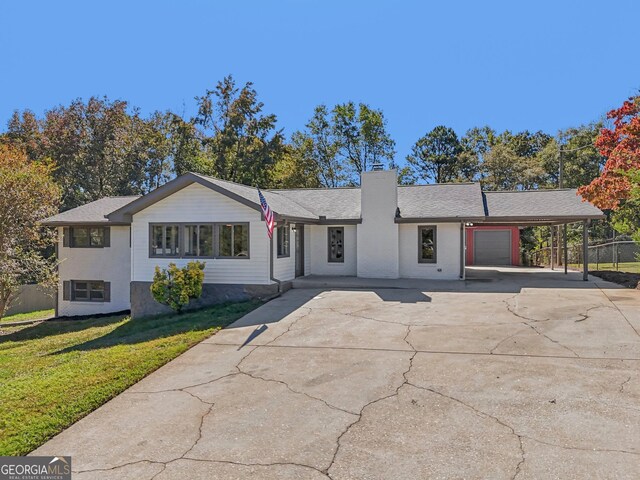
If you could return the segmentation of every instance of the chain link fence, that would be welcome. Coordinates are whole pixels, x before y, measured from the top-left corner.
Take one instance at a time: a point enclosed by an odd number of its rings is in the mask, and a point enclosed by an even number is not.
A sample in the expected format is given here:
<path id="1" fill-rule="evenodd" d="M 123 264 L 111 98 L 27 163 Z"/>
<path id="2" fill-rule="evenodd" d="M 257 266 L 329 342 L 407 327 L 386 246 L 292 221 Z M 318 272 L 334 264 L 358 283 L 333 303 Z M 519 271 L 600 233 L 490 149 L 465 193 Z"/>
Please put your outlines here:
<path id="1" fill-rule="evenodd" d="M 632 273 L 640 273 L 640 245 L 632 241 L 611 241 L 588 246 L 588 253 L 589 270 L 593 271 L 602 270 L 611 270 Z M 545 247 L 529 253 L 526 258 L 528 264 L 532 266 L 550 266 L 551 252 L 551 247 Z M 568 266 L 572 268 L 581 269 L 584 261 L 582 244 L 570 244 L 567 250 Z M 553 246 L 554 266 L 563 266 L 563 256 L 562 247 Z"/>

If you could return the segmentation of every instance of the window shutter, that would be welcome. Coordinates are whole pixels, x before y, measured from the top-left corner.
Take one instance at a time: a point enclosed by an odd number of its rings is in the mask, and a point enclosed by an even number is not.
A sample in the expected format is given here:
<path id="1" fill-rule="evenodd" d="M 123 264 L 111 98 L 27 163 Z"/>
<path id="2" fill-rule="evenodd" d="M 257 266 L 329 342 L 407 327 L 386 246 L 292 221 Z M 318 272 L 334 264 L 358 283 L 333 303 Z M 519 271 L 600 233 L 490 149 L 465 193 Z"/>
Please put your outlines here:
<path id="1" fill-rule="evenodd" d="M 63 300 L 66 301 L 70 301 L 71 293 L 71 282 L 69 281 L 63 281 Z"/>
<path id="2" fill-rule="evenodd" d="M 110 247 L 110 227 L 104 227 L 103 230 L 103 246 L 106 247 Z"/>
<path id="3" fill-rule="evenodd" d="M 68 227 L 64 227 L 63 230 L 63 247 L 69 247 L 70 232 L 70 228 Z"/>
<path id="4" fill-rule="evenodd" d="M 110 302 L 110 282 L 104 282 L 104 302 Z"/>

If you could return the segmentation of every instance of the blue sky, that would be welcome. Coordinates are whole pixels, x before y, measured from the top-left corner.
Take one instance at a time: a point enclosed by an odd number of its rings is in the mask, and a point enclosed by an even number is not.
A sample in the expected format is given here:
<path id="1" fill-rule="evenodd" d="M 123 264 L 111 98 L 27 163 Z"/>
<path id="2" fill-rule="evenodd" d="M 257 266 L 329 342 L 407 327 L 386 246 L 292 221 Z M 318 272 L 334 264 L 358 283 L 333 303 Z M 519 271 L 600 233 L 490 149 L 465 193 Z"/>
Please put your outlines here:
<path id="1" fill-rule="evenodd" d="M 553 134 L 559 129 L 593 121 L 640 89 L 640 63 L 637 22 L 640 17 L 640 2 L 631 0 L 603 2 L 587 1 L 351 1 L 310 0 L 266 1 L 81 1 L 6 1 L 0 7 L 0 124 L 3 131 L 12 110 L 29 108 L 38 113 L 81 96 L 102 95 L 126 100 L 146 112 L 169 109 L 189 115 L 194 112 L 194 98 L 230 72 L 240 82 L 253 81 L 267 112 L 276 114 L 287 135 L 303 127 L 317 103 L 332 104 L 349 100 L 365 102 L 384 111 L 401 163 L 417 138 L 441 123 L 462 134 L 468 128 L 487 124 L 498 130 L 543 130 Z"/>

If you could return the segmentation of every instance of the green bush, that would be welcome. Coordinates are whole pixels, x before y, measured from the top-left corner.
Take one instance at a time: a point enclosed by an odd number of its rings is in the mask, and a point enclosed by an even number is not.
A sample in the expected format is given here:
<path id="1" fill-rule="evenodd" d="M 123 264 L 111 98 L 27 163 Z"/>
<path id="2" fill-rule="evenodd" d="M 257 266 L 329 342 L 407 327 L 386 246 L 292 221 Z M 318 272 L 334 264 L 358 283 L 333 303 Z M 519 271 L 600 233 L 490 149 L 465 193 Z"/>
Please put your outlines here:
<path id="1" fill-rule="evenodd" d="M 175 263 L 170 263 L 167 269 L 162 269 L 156 265 L 153 282 L 150 288 L 153 298 L 158 302 L 168 306 L 178 313 L 180 313 L 184 307 L 188 305 L 190 300 L 201 297 L 204 277 L 204 272 L 205 262 L 190 261 L 185 267 L 181 268 L 177 267 Z"/>

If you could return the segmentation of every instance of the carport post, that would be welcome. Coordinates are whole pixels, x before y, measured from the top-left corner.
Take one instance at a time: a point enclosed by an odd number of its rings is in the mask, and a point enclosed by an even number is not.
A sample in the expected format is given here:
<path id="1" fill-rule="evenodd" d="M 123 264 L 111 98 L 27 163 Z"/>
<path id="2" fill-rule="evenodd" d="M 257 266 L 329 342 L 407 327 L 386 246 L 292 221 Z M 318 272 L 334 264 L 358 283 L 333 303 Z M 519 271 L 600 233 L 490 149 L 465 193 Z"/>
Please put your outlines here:
<path id="1" fill-rule="evenodd" d="M 589 262 L 588 257 L 588 229 L 589 221 L 584 219 L 583 224 L 583 280 L 588 282 L 588 266 Z"/>
<path id="2" fill-rule="evenodd" d="M 566 222 L 563 226 L 563 239 L 564 261 L 564 273 L 567 274 L 568 272 L 568 265 L 567 267 L 568 260 L 568 256 L 567 235 L 567 225 Z"/>
<path id="3" fill-rule="evenodd" d="M 460 225 L 460 269 L 459 278 L 464 281 L 465 277 L 465 273 L 466 253 L 466 237 L 465 233 L 466 231 L 465 226 L 465 222 L 461 220 Z"/>
<path id="4" fill-rule="evenodd" d="M 554 226 L 550 224 L 550 268 L 553 272 L 554 268 Z"/>

